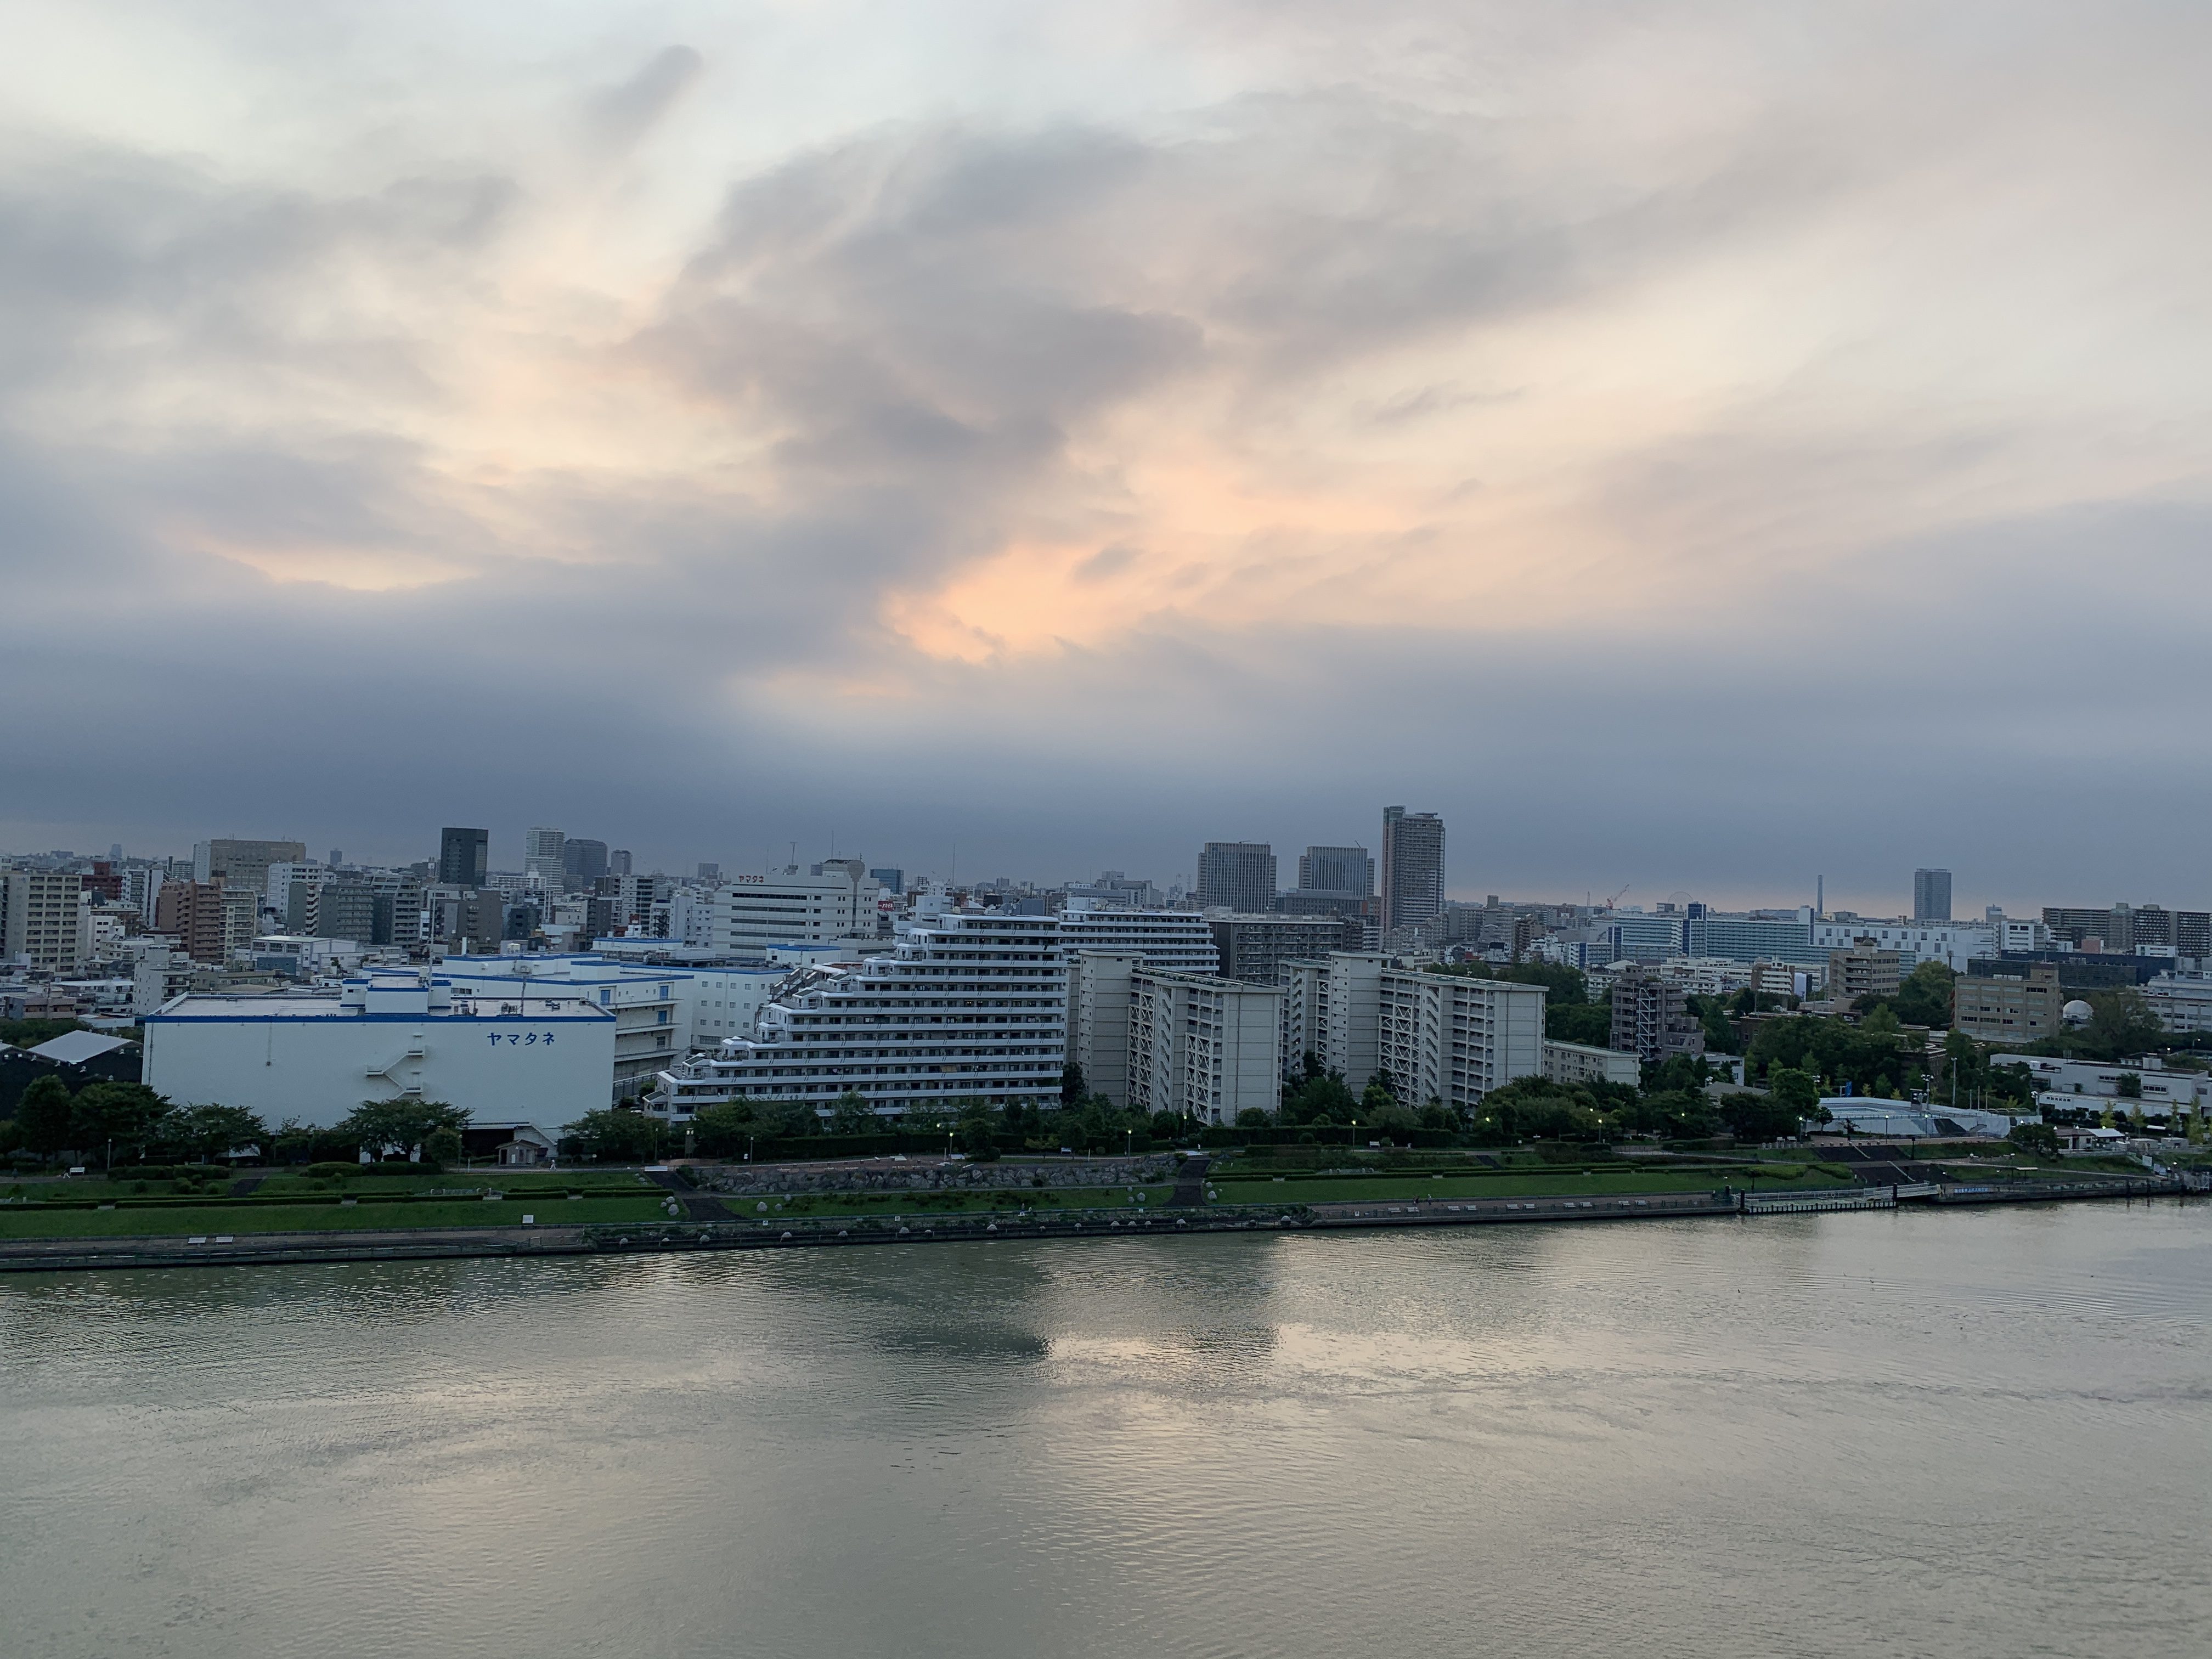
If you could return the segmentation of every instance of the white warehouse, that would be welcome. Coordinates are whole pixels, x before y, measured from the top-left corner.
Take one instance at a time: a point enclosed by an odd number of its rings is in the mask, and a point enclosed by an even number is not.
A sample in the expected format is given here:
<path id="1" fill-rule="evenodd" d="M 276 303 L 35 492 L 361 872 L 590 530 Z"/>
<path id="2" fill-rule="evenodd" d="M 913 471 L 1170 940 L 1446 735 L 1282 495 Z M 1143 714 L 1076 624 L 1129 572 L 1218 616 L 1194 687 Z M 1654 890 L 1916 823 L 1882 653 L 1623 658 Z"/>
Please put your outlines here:
<path id="1" fill-rule="evenodd" d="M 553 1130 L 605 1106 L 615 1060 L 616 1013 L 574 996 L 456 995 L 449 983 L 405 971 L 349 979 L 338 997 L 182 995 L 144 1019 L 144 1082 L 178 1104 L 221 1104 L 247 1109 L 274 1126 L 291 1119 L 313 1128 L 335 1126 L 364 1101 L 405 1097 L 442 1102 L 467 1109 L 479 1121 L 529 1123 Z"/>

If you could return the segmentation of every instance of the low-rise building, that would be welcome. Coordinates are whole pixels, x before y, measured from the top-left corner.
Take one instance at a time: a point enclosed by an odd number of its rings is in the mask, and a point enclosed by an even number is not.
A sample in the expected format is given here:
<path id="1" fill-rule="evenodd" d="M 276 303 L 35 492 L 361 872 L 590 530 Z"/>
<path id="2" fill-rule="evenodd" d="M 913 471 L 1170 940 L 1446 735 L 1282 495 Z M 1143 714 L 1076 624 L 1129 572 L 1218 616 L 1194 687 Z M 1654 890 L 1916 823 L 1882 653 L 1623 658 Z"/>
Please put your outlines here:
<path id="1" fill-rule="evenodd" d="M 2156 976 L 2142 988 L 2142 995 L 2167 1031 L 2183 1034 L 2212 1031 L 2212 979 L 2202 974 L 2165 973 Z"/>
<path id="2" fill-rule="evenodd" d="M 2030 1043 L 2058 1030 L 2066 999 L 2056 966 L 2033 964 L 2021 975 L 1963 973 L 1954 984 L 1953 1027 L 1957 1031 L 1985 1042 Z"/>
<path id="3" fill-rule="evenodd" d="M 1641 1084 L 1641 1064 L 1635 1054 L 1609 1048 L 1547 1039 L 1542 1045 L 1542 1076 L 1550 1081 L 1571 1086 L 1601 1083 L 1637 1087 Z"/>
<path id="4" fill-rule="evenodd" d="M 1894 998 L 1900 990 L 1905 975 L 1900 951 L 1880 947 L 1871 938 L 1862 938 L 1850 948 L 1832 950 L 1829 954 L 1826 993 L 1830 999 L 1847 1007 L 1862 997 Z"/>
<path id="5" fill-rule="evenodd" d="M 635 967 L 592 955 L 509 955 L 447 957 L 439 963 L 437 972 L 459 994 L 526 1011 L 531 1003 L 542 997 L 583 999 L 611 1013 L 616 1022 L 613 1056 L 605 1103 L 641 1095 L 652 1087 L 659 1074 L 690 1048 L 688 1016 L 690 975 L 687 970 Z"/>
<path id="6" fill-rule="evenodd" d="M 274 1125 L 292 1118 L 310 1127 L 331 1127 L 366 1100 L 406 1098 L 449 1103 L 481 1119 L 559 1126 L 606 1106 L 617 1022 L 613 1012 L 576 995 L 457 994 L 449 981 L 407 971 L 366 975 L 347 981 L 339 995 L 180 996 L 144 1018 L 144 1081 L 179 1104 L 213 1103 L 246 1108 Z"/>

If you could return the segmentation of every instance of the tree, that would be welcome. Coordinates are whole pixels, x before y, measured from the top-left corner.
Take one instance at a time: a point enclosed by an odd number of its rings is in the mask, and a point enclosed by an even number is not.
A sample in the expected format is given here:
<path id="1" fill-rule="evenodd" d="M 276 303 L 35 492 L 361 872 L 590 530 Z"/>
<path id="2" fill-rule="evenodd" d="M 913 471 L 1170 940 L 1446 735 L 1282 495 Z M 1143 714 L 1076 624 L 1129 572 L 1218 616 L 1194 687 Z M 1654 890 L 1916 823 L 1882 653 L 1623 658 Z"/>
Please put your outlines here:
<path id="1" fill-rule="evenodd" d="M 426 1159 L 444 1166 L 462 1160 L 465 1151 L 465 1143 L 459 1133 L 452 1127 L 442 1127 L 429 1133 L 423 1143 L 423 1155 Z"/>
<path id="2" fill-rule="evenodd" d="M 1794 1107 L 1779 1100 L 1774 1093 L 1763 1097 L 1745 1091 L 1725 1095 L 1717 1103 L 1718 1115 L 1729 1131 L 1740 1141 L 1759 1143 L 1796 1137 L 1800 1133 L 1801 1113 Z"/>
<path id="3" fill-rule="evenodd" d="M 702 1155 L 714 1158 L 734 1158 L 744 1154 L 760 1131 L 751 1104 L 741 1100 L 718 1103 L 701 1109 L 693 1119 L 694 1144 Z"/>
<path id="4" fill-rule="evenodd" d="M 1255 1107 L 1249 1107 L 1240 1110 L 1237 1115 L 1236 1127 L 1247 1129 L 1263 1129 L 1270 1127 L 1272 1121 L 1269 1115 L 1264 1109 Z"/>
<path id="5" fill-rule="evenodd" d="M 848 1135 L 870 1132 L 877 1126 L 875 1115 L 867 1098 L 857 1090 L 848 1089 L 833 1103 L 828 1130 L 833 1134 Z"/>
<path id="6" fill-rule="evenodd" d="M 117 1154 L 143 1156 L 148 1144 L 160 1137 L 165 1119 L 172 1109 L 168 1102 L 144 1084 L 101 1080 L 87 1085 L 74 1099 L 69 1134 L 78 1149 L 87 1152 L 112 1146 Z"/>
<path id="7" fill-rule="evenodd" d="M 338 1127 L 337 1137 L 369 1152 L 373 1159 L 392 1151 L 408 1152 L 425 1144 L 429 1135 L 439 1128 L 465 1129 L 471 1118 L 468 1110 L 441 1102 L 402 1098 L 363 1101 Z"/>
<path id="8" fill-rule="evenodd" d="M 978 1113 L 972 1115 L 963 1115 L 958 1133 L 961 1148 L 972 1161 L 988 1163 L 997 1161 L 1000 1155 L 988 1115 Z"/>
<path id="9" fill-rule="evenodd" d="M 1360 1097 L 1359 1104 L 1363 1115 L 1379 1118 L 1398 1104 L 1394 1082 L 1387 1072 L 1378 1072 L 1370 1077 Z"/>
<path id="10" fill-rule="evenodd" d="M 1790 1113 L 1794 1121 L 1814 1117 L 1819 1111 L 1820 1095 L 1816 1081 L 1803 1071 L 1790 1067 L 1780 1067 L 1770 1073 L 1767 1080 L 1770 1095 L 1778 1108 Z"/>
<path id="11" fill-rule="evenodd" d="M 2130 1071 L 2123 1073 L 2117 1081 L 2116 1091 L 2118 1097 L 2130 1099 L 2141 1099 L 2142 1093 L 2142 1081 L 2139 1073 Z"/>
<path id="12" fill-rule="evenodd" d="M 33 1079 L 16 1104 L 15 1120 L 25 1146 L 30 1151 L 49 1157 L 69 1146 L 73 1102 L 65 1083 L 57 1075 L 49 1073 Z"/>
<path id="13" fill-rule="evenodd" d="M 1060 1094 L 1063 1109 L 1079 1106 L 1085 1097 L 1087 1091 L 1083 1068 L 1079 1062 L 1068 1061 L 1064 1065 L 1060 1086 Z"/>
<path id="14" fill-rule="evenodd" d="M 1279 1111 L 1280 1121 L 1287 1127 L 1334 1123 L 1350 1123 L 1359 1113 L 1359 1103 L 1340 1073 L 1327 1073 L 1303 1082 L 1285 1097 Z"/>
<path id="15" fill-rule="evenodd" d="M 2085 1027 L 2061 1034 L 2060 1041 L 2065 1050 L 2087 1058 L 2112 1060 L 2162 1049 L 2168 1041 L 2162 1024 L 2141 993 L 2131 987 L 2090 994 L 2087 999 L 2093 1013 Z"/>
<path id="16" fill-rule="evenodd" d="M 643 1163 L 655 1160 L 662 1154 L 666 1132 L 659 1121 L 640 1112 L 609 1109 L 593 1112 L 566 1126 L 565 1134 L 581 1155 L 595 1162 Z"/>
<path id="17" fill-rule="evenodd" d="M 1610 1002 L 1546 1006 L 1546 1036 L 1549 1041 L 1574 1042 L 1603 1048 L 1610 1042 L 1612 1024 Z"/>
<path id="18" fill-rule="evenodd" d="M 1902 1023 L 1935 1028 L 1950 1024 L 1955 973 L 1944 963 L 1931 960 L 1920 963 L 1905 980 L 1891 1005 Z"/>
<path id="19" fill-rule="evenodd" d="M 272 1148 L 272 1139 L 264 1121 L 246 1109 L 206 1103 L 172 1112 L 162 1124 L 158 1140 L 164 1148 L 174 1148 L 191 1161 L 208 1162 L 249 1146 L 258 1146 L 266 1155 Z"/>
<path id="20" fill-rule="evenodd" d="M 1685 1000 L 1688 1010 L 1701 1020 L 1706 1051 L 1733 1055 L 1741 1053 L 1741 1046 L 1734 1027 L 1729 1022 L 1721 999 L 1691 995 Z"/>

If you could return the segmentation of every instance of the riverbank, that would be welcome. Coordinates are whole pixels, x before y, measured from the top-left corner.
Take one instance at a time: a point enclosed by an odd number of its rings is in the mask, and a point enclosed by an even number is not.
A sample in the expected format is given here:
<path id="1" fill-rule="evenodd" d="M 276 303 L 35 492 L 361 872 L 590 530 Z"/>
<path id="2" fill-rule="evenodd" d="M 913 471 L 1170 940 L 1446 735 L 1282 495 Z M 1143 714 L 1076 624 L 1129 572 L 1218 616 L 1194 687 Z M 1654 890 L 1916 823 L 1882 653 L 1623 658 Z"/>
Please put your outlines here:
<path id="1" fill-rule="evenodd" d="M 0 1273 L 86 1272 L 141 1268 L 472 1258 L 577 1256 L 1068 1238 L 1122 1239 L 1262 1231 L 1317 1231 L 1767 1216 L 1820 1211 L 1893 1209 L 1901 1205 L 2012 1204 L 2189 1197 L 2193 1190 L 2181 1179 L 2146 1177 L 2062 1182 L 1921 1183 L 1910 1187 L 1655 1192 L 1636 1196 L 1600 1194 L 1467 1199 L 1424 1194 L 1320 1203 L 1201 1204 L 1179 1208 L 1094 1206 L 1051 1209 L 912 1208 L 898 1212 L 700 1218 L 697 1210 L 720 1202 L 691 1197 L 651 1217 L 574 1224 L 517 1225 L 11 1239 L 0 1243 Z"/>

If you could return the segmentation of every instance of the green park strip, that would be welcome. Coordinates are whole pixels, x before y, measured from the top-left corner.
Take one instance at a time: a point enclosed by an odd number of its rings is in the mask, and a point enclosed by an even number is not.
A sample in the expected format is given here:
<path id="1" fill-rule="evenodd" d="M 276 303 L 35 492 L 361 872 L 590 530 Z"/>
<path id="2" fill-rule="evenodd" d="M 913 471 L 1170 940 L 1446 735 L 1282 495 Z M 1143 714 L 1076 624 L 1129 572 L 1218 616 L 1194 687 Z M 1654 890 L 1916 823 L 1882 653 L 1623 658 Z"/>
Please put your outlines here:
<path id="1" fill-rule="evenodd" d="M 1172 1188 L 1160 1185 L 1141 1188 L 1001 1189 L 967 1192 L 928 1192 L 779 1194 L 713 1194 L 738 1220 L 873 1215 L 1015 1214 L 1025 1209 L 1036 1212 L 1103 1209 L 1164 1208 Z"/>
<path id="2" fill-rule="evenodd" d="M 1353 1177 L 1276 1181 L 1227 1178 L 1209 1184 L 1224 1205 L 1303 1204 L 1532 1196 L 1628 1196 L 1717 1188 L 1723 1185 L 1761 1190 L 1832 1188 L 1844 1184 L 1831 1174 L 1800 1169 L 1790 1175 L 1741 1166 L 1725 1170 L 1638 1170 L 1588 1174 L 1572 1170 L 1557 1173 L 1517 1172 L 1484 1176 Z"/>
<path id="3" fill-rule="evenodd" d="M 552 1194 L 536 1196 L 428 1203 L 343 1205 L 335 1201 L 285 1206 L 213 1205 L 185 1208 L 120 1206 L 112 1210 L 0 1207 L 0 1240 L 392 1231 L 520 1226 L 524 1214 L 533 1214 L 538 1225 L 646 1223 L 668 1218 L 659 1200 L 651 1194 L 573 1200 Z"/>

